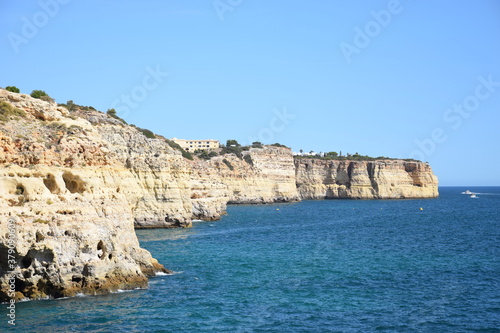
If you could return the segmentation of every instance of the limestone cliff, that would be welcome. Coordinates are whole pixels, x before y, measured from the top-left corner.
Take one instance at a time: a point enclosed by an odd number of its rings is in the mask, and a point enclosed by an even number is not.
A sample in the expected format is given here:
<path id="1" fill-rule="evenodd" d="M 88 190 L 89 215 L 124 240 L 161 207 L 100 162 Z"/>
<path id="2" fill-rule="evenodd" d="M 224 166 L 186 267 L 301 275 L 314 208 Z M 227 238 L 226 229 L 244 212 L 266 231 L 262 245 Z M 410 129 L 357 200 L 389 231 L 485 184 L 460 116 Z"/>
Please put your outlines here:
<path id="1" fill-rule="evenodd" d="M 331 161 L 316 159 L 295 159 L 297 188 L 302 199 L 327 199 L 340 198 L 363 199 L 389 199 L 412 198 L 433 198 L 438 196 L 437 178 L 433 173 L 429 165 L 425 163 L 414 161 L 392 160 L 360 161 Z"/>
<path id="2" fill-rule="evenodd" d="M 193 208 L 193 214 L 195 218 L 206 219 L 216 219 L 225 212 L 225 207 L 227 203 L 251 204 L 296 201 L 300 200 L 295 183 L 295 175 L 293 158 L 288 148 L 268 147 L 264 148 L 252 148 L 248 151 L 244 151 L 242 160 L 232 154 L 214 157 L 208 161 L 201 161 L 193 164 L 192 190 Z"/>
<path id="3" fill-rule="evenodd" d="M 0 301 L 7 299 L 9 271 L 13 270 L 18 298 L 60 297 L 80 293 L 101 293 L 118 289 L 142 287 L 147 284 L 146 276 L 166 269 L 140 247 L 133 228 L 166 227 L 189 227 L 192 219 L 215 220 L 224 214 L 228 203 L 264 203 L 297 201 L 303 199 L 341 198 L 413 198 L 437 196 L 437 180 L 427 164 L 394 160 L 367 162 L 294 159 L 290 149 L 270 146 L 243 151 L 240 158 L 233 154 L 213 157 L 209 160 L 187 160 L 161 137 L 149 138 L 136 128 L 95 110 L 74 111 L 21 94 L 0 90 L 0 176 Z M 7 262 L 9 219 L 15 220 L 17 240 L 15 244 L 16 256 L 14 269 L 10 268 Z"/>
<path id="4" fill-rule="evenodd" d="M 155 191 L 161 176 L 141 175 L 142 169 L 149 165 L 154 168 L 156 161 L 153 154 L 151 160 L 137 158 L 142 149 L 165 155 L 166 160 L 177 160 L 184 164 L 181 157 L 169 151 L 156 151 L 153 143 L 150 147 L 144 136 L 134 129 L 115 124 L 102 129 L 86 120 L 69 114 L 67 110 L 50 103 L 34 99 L 26 95 L 10 93 L 0 89 L 0 100 L 25 112 L 22 116 L 9 116 L 0 126 L 0 300 L 7 300 L 8 279 L 14 277 L 18 299 L 68 296 L 77 293 L 101 293 L 119 289 L 127 289 L 147 286 L 147 276 L 159 271 L 167 272 L 147 251 L 140 248 L 134 229 L 133 218 L 150 219 L 157 215 L 148 212 L 148 200 L 151 195 L 158 200 L 168 193 L 178 198 L 177 192 Z M 8 219 L 13 219 L 15 230 L 15 264 L 11 267 L 8 261 Z M 133 171 L 124 165 L 117 142 L 121 137 L 127 137 L 127 155 L 129 165 L 134 166 Z M 114 141 L 104 134 L 115 128 Z M 172 204 L 177 209 L 184 208 L 173 200 Z"/>

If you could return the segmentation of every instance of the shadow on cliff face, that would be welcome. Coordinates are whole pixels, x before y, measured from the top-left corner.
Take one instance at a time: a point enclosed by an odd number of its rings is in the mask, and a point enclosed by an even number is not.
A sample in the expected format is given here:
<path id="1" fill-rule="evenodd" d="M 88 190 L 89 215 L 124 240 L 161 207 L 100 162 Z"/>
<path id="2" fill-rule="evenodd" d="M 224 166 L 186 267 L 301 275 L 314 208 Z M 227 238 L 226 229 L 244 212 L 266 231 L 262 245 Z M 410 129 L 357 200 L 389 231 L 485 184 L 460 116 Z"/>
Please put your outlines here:
<path id="1" fill-rule="evenodd" d="M 64 172 L 62 176 L 67 189 L 72 193 L 81 193 L 85 192 L 86 188 L 86 184 L 85 183 L 80 177 L 69 172 Z"/>

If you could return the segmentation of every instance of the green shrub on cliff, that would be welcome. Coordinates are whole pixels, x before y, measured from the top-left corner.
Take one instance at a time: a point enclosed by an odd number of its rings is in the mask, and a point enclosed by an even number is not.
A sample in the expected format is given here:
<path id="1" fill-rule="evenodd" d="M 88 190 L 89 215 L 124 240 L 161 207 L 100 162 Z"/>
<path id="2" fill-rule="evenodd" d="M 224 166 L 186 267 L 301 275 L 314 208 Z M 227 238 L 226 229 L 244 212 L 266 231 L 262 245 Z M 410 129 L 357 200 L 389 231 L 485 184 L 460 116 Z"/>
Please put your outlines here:
<path id="1" fill-rule="evenodd" d="M 126 125 L 127 125 L 127 122 L 123 119 L 118 116 L 116 110 L 113 108 L 109 109 L 108 109 L 106 113 L 111 117 L 120 121 Z M 137 127 L 140 131 L 141 129 Z"/>
<path id="2" fill-rule="evenodd" d="M 251 158 L 250 154 L 248 154 L 243 157 L 243 158 L 248 164 L 252 166 L 254 165 L 253 162 L 252 158 Z"/>
<path id="3" fill-rule="evenodd" d="M 76 111 L 78 109 L 78 105 L 73 102 L 73 100 L 69 100 L 65 103 L 67 104 L 59 104 L 59 106 L 61 106 L 65 107 L 71 112 Z"/>
<path id="4" fill-rule="evenodd" d="M 165 139 L 165 142 L 171 147 L 180 151 L 183 150 L 181 146 L 175 142 L 171 140 L 167 139 Z"/>
<path id="5" fill-rule="evenodd" d="M 189 160 L 193 160 L 193 157 L 191 153 L 185 150 L 178 144 L 171 140 L 164 138 L 165 142 L 171 147 L 181 152 L 183 157 L 189 159 Z"/>
<path id="6" fill-rule="evenodd" d="M 193 160 L 193 157 L 191 153 L 187 151 L 183 150 L 181 152 L 183 157 L 189 159 L 189 160 Z"/>
<path id="7" fill-rule="evenodd" d="M 68 127 L 65 123 L 57 122 L 59 121 L 53 121 L 55 122 L 51 122 L 46 125 L 47 128 L 56 131 L 60 131 L 64 132 L 68 131 L 69 128 Z"/>
<path id="8" fill-rule="evenodd" d="M 234 168 L 230 162 L 226 159 L 222 159 L 224 160 L 222 161 L 232 172 L 234 169 Z"/>
<path id="9" fill-rule="evenodd" d="M 211 158 L 216 156 L 218 155 L 217 152 L 213 151 L 209 151 L 200 149 L 194 152 L 195 155 L 202 159 L 207 160 L 211 159 Z"/>
<path id="10" fill-rule="evenodd" d="M 48 96 L 48 95 L 45 91 L 41 90 L 33 90 L 30 95 L 31 97 L 39 99 L 43 96 Z"/>
<path id="11" fill-rule="evenodd" d="M 20 93 L 20 91 L 17 87 L 13 86 L 7 86 L 5 89 L 5 90 L 16 93 Z"/>
<path id="12" fill-rule="evenodd" d="M 31 97 L 43 100 L 44 101 L 52 103 L 55 102 L 54 99 L 49 96 L 45 91 L 41 90 L 33 90 L 30 95 Z"/>
<path id="13" fill-rule="evenodd" d="M 87 106 L 79 105 L 73 102 L 73 100 L 69 100 L 65 103 L 59 103 L 58 106 L 66 107 L 64 108 L 69 109 L 67 110 L 71 112 L 82 111 L 96 111 L 96 109 L 95 108 L 91 106 Z"/>
<path id="14" fill-rule="evenodd" d="M 140 131 L 142 133 L 148 138 L 152 139 L 156 138 L 156 135 L 151 131 L 150 130 L 137 127 L 135 128 Z"/>
<path id="15" fill-rule="evenodd" d="M 242 154 L 243 148 L 240 146 L 224 146 L 221 151 L 220 153 L 221 155 L 228 154 L 235 154 L 237 157 L 242 158 Z"/>
<path id="16" fill-rule="evenodd" d="M 16 108 L 9 103 L 5 101 L 1 101 L 0 104 L 0 121 L 7 121 L 13 118 L 21 117 L 25 117 L 26 114 L 23 110 Z"/>

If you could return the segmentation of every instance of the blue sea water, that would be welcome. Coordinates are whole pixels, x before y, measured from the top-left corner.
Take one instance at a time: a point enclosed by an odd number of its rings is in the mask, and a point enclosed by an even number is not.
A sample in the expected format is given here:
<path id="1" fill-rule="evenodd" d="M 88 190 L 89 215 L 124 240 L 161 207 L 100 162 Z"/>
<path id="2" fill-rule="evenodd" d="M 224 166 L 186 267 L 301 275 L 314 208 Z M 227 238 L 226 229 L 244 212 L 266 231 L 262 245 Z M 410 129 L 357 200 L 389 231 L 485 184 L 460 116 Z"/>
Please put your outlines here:
<path id="1" fill-rule="evenodd" d="M 252 206 L 229 206 L 227 215 L 221 221 L 195 223 L 191 229 L 137 230 L 141 244 L 168 268 L 176 271 L 176 275 L 152 277 L 149 289 L 99 296 L 17 303 L 17 328 L 18 332 L 373 332 L 500 332 L 500 187 L 468 188 L 481 194 L 475 199 L 460 193 L 468 189 L 460 187 L 441 187 L 439 199 L 356 201 L 352 200 L 306 201 L 300 203 Z M 0 330 L 7 330 L 6 310 L 2 304 Z"/>

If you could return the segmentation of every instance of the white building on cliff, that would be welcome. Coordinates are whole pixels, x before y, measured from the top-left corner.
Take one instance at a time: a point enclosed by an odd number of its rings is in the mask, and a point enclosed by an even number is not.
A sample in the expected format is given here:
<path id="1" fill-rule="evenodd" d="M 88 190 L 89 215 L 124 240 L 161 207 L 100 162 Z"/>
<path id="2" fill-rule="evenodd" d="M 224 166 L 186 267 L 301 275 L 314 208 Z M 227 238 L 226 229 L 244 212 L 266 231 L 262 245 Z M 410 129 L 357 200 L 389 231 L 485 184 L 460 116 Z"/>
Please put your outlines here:
<path id="1" fill-rule="evenodd" d="M 174 137 L 171 140 L 180 145 L 183 149 L 187 151 L 204 150 L 211 150 L 219 148 L 220 144 L 221 143 L 217 140 L 208 139 L 204 140 L 192 140 L 178 139 Z"/>

